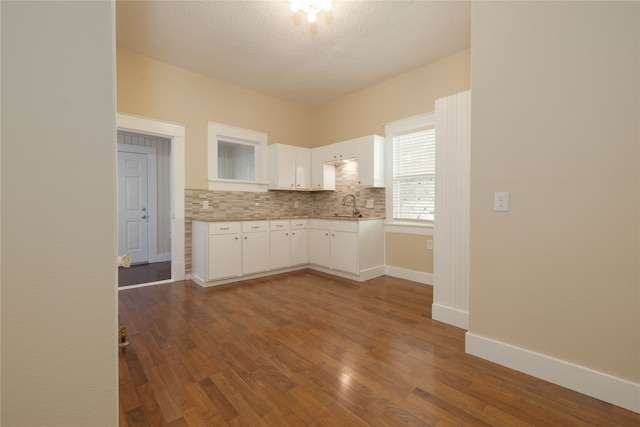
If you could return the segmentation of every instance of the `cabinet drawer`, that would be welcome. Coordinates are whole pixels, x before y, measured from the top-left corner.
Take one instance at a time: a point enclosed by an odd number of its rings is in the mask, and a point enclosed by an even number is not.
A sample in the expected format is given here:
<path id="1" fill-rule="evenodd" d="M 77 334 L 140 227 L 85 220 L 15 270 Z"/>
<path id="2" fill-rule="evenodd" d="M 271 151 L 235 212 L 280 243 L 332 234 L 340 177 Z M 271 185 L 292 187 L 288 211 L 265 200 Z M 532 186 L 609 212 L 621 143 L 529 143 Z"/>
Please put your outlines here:
<path id="1" fill-rule="evenodd" d="M 293 219 L 295 220 L 291 220 L 291 229 L 306 229 L 307 227 L 308 222 L 307 219 Z"/>
<path id="2" fill-rule="evenodd" d="M 354 232 L 354 233 L 358 231 L 358 222 L 356 221 L 345 221 L 339 220 L 337 221 L 332 221 L 332 231 Z"/>
<path id="3" fill-rule="evenodd" d="M 289 220 L 272 220 L 274 221 L 270 221 L 270 227 L 271 231 L 288 230 L 290 229 L 290 224 Z"/>
<path id="4" fill-rule="evenodd" d="M 309 222 L 309 227 L 313 229 L 315 229 L 330 230 L 331 226 L 331 220 L 311 219 Z"/>
<path id="5" fill-rule="evenodd" d="M 269 231 L 269 221 L 242 221 L 242 233 L 253 232 L 264 232 Z"/>
<path id="6" fill-rule="evenodd" d="M 221 223 L 209 223 L 208 225 L 209 231 L 208 229 L 208 234 L 212 235 L 221 234 L 228 234 L 239 233 L 241 229 L 241 226 L 239 222 L 223 222 Z"/>

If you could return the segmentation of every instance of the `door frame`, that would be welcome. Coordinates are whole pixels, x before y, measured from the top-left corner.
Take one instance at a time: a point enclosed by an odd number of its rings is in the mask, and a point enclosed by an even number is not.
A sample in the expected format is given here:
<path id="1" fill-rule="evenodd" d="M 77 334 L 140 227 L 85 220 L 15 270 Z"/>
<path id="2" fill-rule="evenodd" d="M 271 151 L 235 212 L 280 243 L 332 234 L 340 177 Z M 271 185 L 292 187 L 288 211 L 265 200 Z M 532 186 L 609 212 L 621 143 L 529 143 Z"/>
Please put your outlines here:
<path id="1" fill-rule="evenodd" d="M 185 280 L 185 144 L 185 126 L 149 118 L 121 113 L 117 113 L 116 118 L 117 130 L 163 137 L 171 140 L 171 219 L 171 279 L 162 281 L 138 285 L 128 286 L 121 289 L 129 289 L 135 287 Z"/>
<path id="2" fill-rule="evenodd" d="M 160 258 L 158 254 L 157 234 L 158 229 L 157 218 L 157 156 L 155 147 L 143 146 L 129 144 L 117 143 L 117 152 L 125 152 L 143 154 L 147 155 L 147 207 L 146 205 L 148 219 L 147 224 L 147 260 L 149 263 L 162 261 L 166 261 Z"/>

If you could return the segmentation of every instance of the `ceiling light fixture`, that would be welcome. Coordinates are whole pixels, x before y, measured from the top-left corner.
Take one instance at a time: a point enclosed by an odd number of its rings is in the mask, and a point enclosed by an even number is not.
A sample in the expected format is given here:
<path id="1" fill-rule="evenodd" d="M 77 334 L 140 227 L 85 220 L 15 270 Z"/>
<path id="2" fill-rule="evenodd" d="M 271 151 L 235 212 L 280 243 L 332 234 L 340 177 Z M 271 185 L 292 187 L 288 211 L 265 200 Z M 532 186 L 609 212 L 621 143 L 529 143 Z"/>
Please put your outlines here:
<path id="1" fill-rule="evenodd" d="M 302 11 L 306 13 L 308 22 L 312 23 L 316 22 L 317 15 L 323 11 L 329 11 L 331 8 L 332 0 L 289 0 L 290 4 L 290 8 L 293 13 L 297 13 L 298 11 Z"/>

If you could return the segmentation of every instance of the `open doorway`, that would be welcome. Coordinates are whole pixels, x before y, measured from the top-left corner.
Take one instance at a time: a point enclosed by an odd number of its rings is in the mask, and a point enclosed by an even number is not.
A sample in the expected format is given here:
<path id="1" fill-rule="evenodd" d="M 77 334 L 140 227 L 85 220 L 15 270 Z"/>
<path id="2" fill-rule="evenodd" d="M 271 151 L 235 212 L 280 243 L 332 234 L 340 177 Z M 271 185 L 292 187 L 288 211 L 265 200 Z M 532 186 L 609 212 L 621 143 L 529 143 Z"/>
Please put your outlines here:
<path id="1" fill-rule="evenodd" d="M 185 186 L 184 153 L 185 149 L 184 126 L 142 117 L 117 113 L 118 146 L 118 255 L 130 254 L 133 262 L 131 268 L 118 270 L 118 289 L 122 289 L 185 280 L 184 221 L 184 190 Z"/>
<path id="2" fill-rule="evenodd" d="M 129 254 L 132 265 L 129 269 L 120 268 L 118 272 L 118 286 L 127 286 L 167 280 L 171 279 L 171 190 L 171 139 L 163 137 L 136 133 L 119 130 L 117 134 L 118 216 L 118 254 Z"/>

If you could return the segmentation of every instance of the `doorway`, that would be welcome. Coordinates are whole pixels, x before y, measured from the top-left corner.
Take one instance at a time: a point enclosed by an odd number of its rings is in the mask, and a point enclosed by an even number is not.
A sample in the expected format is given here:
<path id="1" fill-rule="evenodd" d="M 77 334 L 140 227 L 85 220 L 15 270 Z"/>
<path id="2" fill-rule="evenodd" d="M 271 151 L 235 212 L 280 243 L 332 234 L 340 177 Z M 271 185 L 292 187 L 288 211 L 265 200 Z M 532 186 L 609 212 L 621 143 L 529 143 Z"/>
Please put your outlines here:
<path id="1" fill-rule="evenodd" d="M 120 113 L 117 113 L 117 130 L 144 135 L 157 136 L 169 139 L 171 152 L 170 161 L 170 215 L 169 219 L 170 225 L 170 263 L 171 279 L 160 281 L 122 287 L 117 287 L 118 290 L 172 282 L 189 278 L 185 274 L 186 265 L 185 260 L 185 202 L 184 198 L 185 190 L 185 126 L 149 118 Z"/>
<path id="2" fill-rule="evenodd" d="M 118 255 L 130 255 L 132 267 L 118 269 L 118 287 L 168 281 L 172 278 L 171 269 L 171 140 L 168 138 L 118 130 L 117 138 L 118 214 Z"/>

